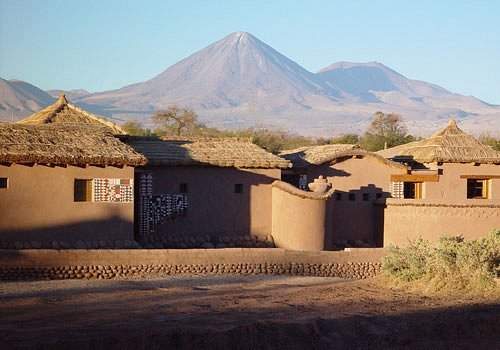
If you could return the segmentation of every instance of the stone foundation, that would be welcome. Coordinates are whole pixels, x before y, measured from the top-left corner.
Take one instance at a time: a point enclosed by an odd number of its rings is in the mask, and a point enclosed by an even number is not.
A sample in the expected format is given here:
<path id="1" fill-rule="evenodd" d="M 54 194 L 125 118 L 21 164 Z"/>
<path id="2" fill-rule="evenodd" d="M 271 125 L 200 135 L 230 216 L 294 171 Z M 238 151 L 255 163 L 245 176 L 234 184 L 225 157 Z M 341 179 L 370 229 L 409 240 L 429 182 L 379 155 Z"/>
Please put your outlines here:
<path id="1" fill-rule="evenodd" d="M 383 249 L 352 249 L 343 251 L 315 252 L 295 251 L 273 248 L 228 248 L 226 249 L 154 249 L 48 250 L 41 249 L 29 250 L 0 250 L 0 280 L 76 279 L 103 279 L 145 277 L 159 277 L 177 275 L 236 274 L 244 275 L 263 274 L 339 277 L 349 279 L 362 279 L 375 276 L 381 270 L 381 259 L 388 252 Z"/>
<path id="2" fill-rule="evenodd" d="M 188 265 L 110 265 L 39 267 L 0 267 L 0 280 L 8 281 L 17 280 L 44 280 L 67 279 L 108 279 L 153 276 L 161 277 L 175 275 L 186 274 L 191 275 L 224 274 L 253 275 L 261 274 L 336 277 L 348 279 L 362 279 L 373 277 L 379 272 L 381 267 L 380 263 L 363 262 L 359 263 L 338 264 L 334 263 L 326 264 L 293 263 L 279 264 L 251 264 L 247 263 L 235 264 L 210 264 L 202 265 L 198 264 Z"/>

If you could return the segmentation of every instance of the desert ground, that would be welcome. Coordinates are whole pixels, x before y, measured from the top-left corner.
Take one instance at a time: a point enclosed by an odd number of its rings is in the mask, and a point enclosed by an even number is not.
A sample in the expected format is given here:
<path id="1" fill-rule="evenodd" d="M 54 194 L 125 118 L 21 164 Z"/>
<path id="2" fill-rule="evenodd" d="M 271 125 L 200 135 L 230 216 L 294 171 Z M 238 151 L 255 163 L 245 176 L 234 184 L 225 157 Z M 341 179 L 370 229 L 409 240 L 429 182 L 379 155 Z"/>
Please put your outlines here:
<path id="1" fill-rule="evenodd" d="M 482 297 L 430 296 L 389 287 L 381 278 L 353 281 L 336 278 L 277 276 L 226 276 L 176 276 L 159 279 L 33 281 L 29 282 L 1 282 L 0 287 L 0 336 L 2 349 L 30 348 L 43 349 L 291 349 L 386 349 L 390 348 L 413 349 L 498 349 L 500 342 L 500 300 L 496 297 Z"/>

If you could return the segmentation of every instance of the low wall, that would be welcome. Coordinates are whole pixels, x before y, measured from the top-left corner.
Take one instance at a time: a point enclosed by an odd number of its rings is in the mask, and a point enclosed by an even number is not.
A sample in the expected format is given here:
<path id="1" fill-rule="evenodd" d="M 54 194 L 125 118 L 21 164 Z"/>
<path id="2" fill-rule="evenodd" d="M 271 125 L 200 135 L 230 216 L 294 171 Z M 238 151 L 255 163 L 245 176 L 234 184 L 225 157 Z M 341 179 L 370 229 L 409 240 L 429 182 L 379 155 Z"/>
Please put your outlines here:
<path id="1" fill-rule="evenodd" d="M 224 249 L 162 250 L 148 249 L 114 250 L 0 250 L 0 280 L 99 278 L 104 279 L 153 275 L 163 276 L 181 274 L 284 274 L 314 276 L 332 276 L 353 279 L 360 279 L 375 276 L 381 266 L 381 259 L 387 252 L 383 249 L 355 249 L 351 251 L 323 252 L 303 252 L 272 248 L 230 248 Z"/>
<path id="2" fill-rule="evenodd" d="M 409 240 L 421 238 L 436 242 L 442 235 L 453 236 L 461 235 L 466 239 L 478 239 L 494 229 L 500 229 L 500 205 L 490 204 L 450 204 L 426 201 L 398 200 L 388 199 L 384 213 L 384 247 L 392 245 L 403 246 L 407 245 Z"/>
<path id="3" fill-rule="evenodd" d="M 325 249 L 326 224 L 326 200 L 330 197 L 331 193 L 321 194 L 303 191 L 287 183 L 279 181 L 275 181 L 272 186 L 272 235 L 276 247 L 293 250 L 318 251 Z"/>

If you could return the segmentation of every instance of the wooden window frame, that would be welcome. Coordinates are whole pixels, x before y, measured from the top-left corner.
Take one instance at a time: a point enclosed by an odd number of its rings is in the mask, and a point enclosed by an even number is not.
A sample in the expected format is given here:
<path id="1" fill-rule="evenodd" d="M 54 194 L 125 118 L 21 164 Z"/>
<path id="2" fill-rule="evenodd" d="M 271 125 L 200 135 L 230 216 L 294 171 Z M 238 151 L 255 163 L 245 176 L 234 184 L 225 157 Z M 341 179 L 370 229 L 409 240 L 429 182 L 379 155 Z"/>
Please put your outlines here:
<path id="1" fill-rule="evenodd" d="M 423 197 L 423 182 L 409 181 L 405 181 L 403 184 L 403 199 L 422 199 Z M 413 190 L 410 192 L 412 192 L 414 196 L 412 197 L 408 197 L 406 196 L 407 192 L 406 187 L 407 189 L 407 185 L 413 186 Z"/>
<path id="2" fill-rule="evenodd" d="M 467 199 L 489 199 L 490 197 L 490 179 L 488 178 L 482 177 L 476 178 L 478 177 L 468 177 L 467 180 Z M 471 195 L 471 191 L 470 187 L 472 183 L 481 183 L 481 196 L 477 196 Z"/>
<path id="3" fill-rule="evenodd" d="M 392 182 L 422 182 L 420 183 L 427 182 L 439 182 L 439 174 L 435 173 L 437 174 L 392 174 L 390 178 Z"/>
<path id="4" fill-rule="evenodd" d="M 75 179 L 74 182 L 74 202 L 93 202 L 93 190 L 92 179 Z"/>

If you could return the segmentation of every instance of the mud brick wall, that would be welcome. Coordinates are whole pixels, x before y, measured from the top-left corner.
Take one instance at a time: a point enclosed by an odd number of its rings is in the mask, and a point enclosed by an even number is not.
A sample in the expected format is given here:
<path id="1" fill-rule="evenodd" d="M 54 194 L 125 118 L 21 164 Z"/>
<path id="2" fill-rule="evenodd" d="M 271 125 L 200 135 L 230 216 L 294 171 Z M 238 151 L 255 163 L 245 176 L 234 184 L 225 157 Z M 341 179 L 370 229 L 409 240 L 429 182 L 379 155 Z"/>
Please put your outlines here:
<path id="1" fill-rule="evenodd" d="M 74 279 L 107 279 L 149 276 L 166 276 L 184 274 L 198 275 L 213 274 L 238 274 L 242 275 L 263 274 L 338 277 L 349 279 L 362 279 L 375 276 L 381 270 L 381 259 L 387 252 L 382 249 L 357 249 L 350 251 L 316 253 L 289 251 L 281 249 L 260 249 L 235 248 L 231 249 L 153 250 L 136 249 L 132 250 L 8 250 L 0 251 L 0 280 Z"/>
<path id="2" fill-rule="evenodd" d="M 408 244 L 409 240 L 414 240 L 420 237 L 432 241 L 437 241 L 442 235 L 456 236 L 460 235 L 468 240 L 477 239 L 496 229 L 500 229 L 500 204 L 477 204 L 478 200 L 473 200 L 468 204 L 451 204 L 421 200 L 417 202 L 410 202 L 413 200 L 400 200 L 388 199 L 384 213 L 384 247 L 392 245 L 403 246 Z"/>

